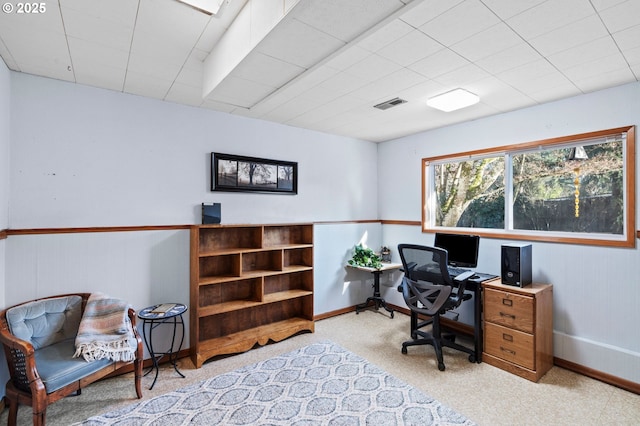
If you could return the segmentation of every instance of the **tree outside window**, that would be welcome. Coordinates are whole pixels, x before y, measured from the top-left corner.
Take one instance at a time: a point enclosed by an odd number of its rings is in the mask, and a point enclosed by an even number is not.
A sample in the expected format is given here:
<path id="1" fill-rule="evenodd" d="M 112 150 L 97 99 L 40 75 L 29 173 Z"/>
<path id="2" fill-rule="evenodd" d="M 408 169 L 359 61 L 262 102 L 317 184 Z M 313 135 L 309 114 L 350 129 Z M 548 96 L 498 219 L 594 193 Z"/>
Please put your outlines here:
<path id="1" fill-rule="evenodd" d="M 625 246 L 635 246 L 635 149 L 634 127 L 629 127 L 504 147 L 423 160 L 424 196 L 423 231 L 432 231 L 441 228 L 511 238 Z"/>

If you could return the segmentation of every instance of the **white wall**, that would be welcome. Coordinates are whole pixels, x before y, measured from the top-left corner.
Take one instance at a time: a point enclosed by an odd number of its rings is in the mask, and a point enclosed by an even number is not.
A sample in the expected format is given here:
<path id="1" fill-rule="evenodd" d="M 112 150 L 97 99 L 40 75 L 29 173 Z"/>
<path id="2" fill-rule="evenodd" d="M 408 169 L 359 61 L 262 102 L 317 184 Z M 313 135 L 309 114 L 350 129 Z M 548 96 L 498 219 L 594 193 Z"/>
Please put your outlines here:
<path id="1" fill-rule="evenodd" d="M 9 137 L 10 123 L 10 72 L 2 60 L 0 60 L 0 230 L 8 229 L 8 210 L 9 188 L 9 145 L 10 141 Z M 5 266 L 6 240 L 0 238 L 0 306 L 5 307 Z M 8 371 L 3 356 L 0 356 L 0 383 L 6 383 L 9 377 Z"/>
<path id="2" fill-rule="evenodd" d="M 8 228 L 9 181 L 9 154 L 10 132 L 10 96 L 11 92 L 10 85 L 10 72 L 2 60 L 0 60 L 0 231 Z M 0 239 L 0 289 L 4 289 L 5 275 L 5 254 L 6 240 Z M 0 291 L 0 306 L 4 306 L 4 291 Z"/>
<path id="3" fill-rule="evenodd" d="M 370 219 L 377 217 L 377 193 L 365 192 L 377 178 L 376 164 L 377 146 L 372 143 L 251 119 L 13 72 L 11 104 L 11 190 L 9 224 L 11 228 L 66 227 L 199 223 L 201 202 L 222 202 L 222 223 L 244 223 Z M 299 162 L 299 195 L 218 193 L 210 192 L 209 156 L 212 151 Z"/>
<path id="4" fill-rule="evenodd" d="M 640 336 L 636 326 L 640 321 L 640 250 L 570 245 L 534 242 L 533 247 L 533 277 L 535 281 L 554 284 L 554 356 L 635 382 L 640 383 Z M 640 82 L 619 87 L 466 123 L 434 130 L 380 144 L 378 156 L 379 184 L 379 210 L 381 219 L 421 221 L 421 162 L 422 158 L 613 128 L 640 124 Z M 433 234 L 422 234 L 419 227 L 384 225 L 382 234 L 385 243 L 411 242 L 426 244 L 433 243 Z M 500 274 L 500 245 L 511 241 L 482 238 L 478 271 Z M 636 183 L 636 200 L 640 190 Z M 397 295 L 388 292 L 390 300 Z"/>
<path id="5" fill-rule="evenodd" d="M 370 142 L 330 135 L 176 104 L 17 73 L 11 73 L 10 161 L 10 196 L 6 229 L 199 224 L 201 202 L 221 202 L 223 223 L 345 222 L 341 226 L 317 226 L 315 252 L 316 261 L 323 266 L 328 258 L 339 262 L 329 268 L 315 268 L 316 314 L 349 306 L 369 289 L 361 281 L 335 294 L 341 276 L 335 274 L 363 231 L 371 235 L 368 242 L 378 247 L 381 227 L 379 223 L 355 225 L 349 221 L 377 219 L 377 192 L 368 190 L 377 179 L 377 145 Z M 130 301 L 136 309 L 166 301 L 189 303 L 189 233 L 185 230 L 162 230 L 34 235 L 11 235 L 6 241 L 6 264 L 3 306 L 62 292 L 101 291 Z M 221 193 L 210 191 L 210 155 L 211 151 L 299 162 L 298 195 Z"/>

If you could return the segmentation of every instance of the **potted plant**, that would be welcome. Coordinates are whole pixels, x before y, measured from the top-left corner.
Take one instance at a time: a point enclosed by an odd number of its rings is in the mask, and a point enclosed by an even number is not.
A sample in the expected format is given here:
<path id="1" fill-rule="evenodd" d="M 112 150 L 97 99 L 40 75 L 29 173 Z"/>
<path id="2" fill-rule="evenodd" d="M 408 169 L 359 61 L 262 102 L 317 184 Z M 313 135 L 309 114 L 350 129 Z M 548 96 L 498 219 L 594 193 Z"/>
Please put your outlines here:
<path id="1" fill-rule="evenodd" d="M 381 269 L 382 267 L 381 259 L 372 249 L 364 247 L 362 244 L 357 244 L 354 249 L 354 253 L 352 257 L 347 263 L 351 266 L 356 266 L 373 268 L 377 269 Z"/>

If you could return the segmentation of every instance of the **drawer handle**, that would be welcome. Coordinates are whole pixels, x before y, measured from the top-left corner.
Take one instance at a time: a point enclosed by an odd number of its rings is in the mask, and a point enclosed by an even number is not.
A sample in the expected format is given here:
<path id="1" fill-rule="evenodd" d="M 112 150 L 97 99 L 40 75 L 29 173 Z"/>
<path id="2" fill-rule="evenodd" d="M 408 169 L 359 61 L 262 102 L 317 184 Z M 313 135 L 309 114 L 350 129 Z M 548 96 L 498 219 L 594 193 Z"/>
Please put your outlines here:
<path id="1" fill-rule="evenodd" d="M 512 350 L 504 348 L 505 347 L 500 347 L 501 351 L 506 352 L 510 354 L 515 356 L 516 354 L 516 352 Z"/>
<path id="2" fill-rule="evenodd" d="M 505 333 L 503 333 L 503 340 L 510 341 L 508 342 L 513 342 L 513 336 L 511 335 L 509 335 Z"/>
<path id="3" fill-rule="evenodd" d="M 506 306 L 512 306 L 513 302 L 513 301 L 509 299 L 504 299 L 503 297 L 502 302 L 502 304 Z"/>
<path id="4" fill-rule="evenodd" d="M 502 312 L 500 312 L 500 316 L 510 318 L 515 320 L 515 315 L 509 314 Z"/>

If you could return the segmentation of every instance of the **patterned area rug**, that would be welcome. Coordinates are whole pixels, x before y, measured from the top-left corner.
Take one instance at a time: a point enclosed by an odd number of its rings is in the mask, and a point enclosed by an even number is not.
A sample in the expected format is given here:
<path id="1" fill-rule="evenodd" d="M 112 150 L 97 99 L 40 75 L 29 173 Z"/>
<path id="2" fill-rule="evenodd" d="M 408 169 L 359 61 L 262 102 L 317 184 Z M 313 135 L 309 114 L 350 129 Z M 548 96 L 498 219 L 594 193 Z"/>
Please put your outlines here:
<path id="1" fill-rule="evenodd" d="M 428 396 L 333 342 L 324 341 L 226 373 L 176 391 L 111 412 L 90 418 L 80 424 L 89 426 L 116 425 L 280 425 L 295 426 L 330 425 L 473 425 L 474 423 Z"/>

